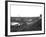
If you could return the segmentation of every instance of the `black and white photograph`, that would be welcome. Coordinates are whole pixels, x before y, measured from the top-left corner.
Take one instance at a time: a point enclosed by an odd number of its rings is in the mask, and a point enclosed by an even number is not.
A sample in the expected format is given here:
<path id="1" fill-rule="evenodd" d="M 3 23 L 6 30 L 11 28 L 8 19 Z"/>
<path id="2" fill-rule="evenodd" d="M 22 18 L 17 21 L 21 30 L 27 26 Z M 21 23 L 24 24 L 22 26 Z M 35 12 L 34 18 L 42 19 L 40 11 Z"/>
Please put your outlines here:
<path id="1" fill-rule="evenodd" d="M 44 35 L 44 10 L 45 12 L 44 7 L 44 3 L 32 2 L 25 2 L 19 1 L 21 2 L 17 1 L 19 2 L 16 1 L 14 2 L 7 2 L 7 14 L 8 14 L 7 18 L 8 16 L 7 21 L 8 21 L 7 25 L 8 29 L 7 27 L 8 31 L 8 35 L 21 35 L 32 34 L 30 35 L 37 34 L 42 34 L 43 33 Z"/>
<path id="2" fill-rule="evenodd" d="M 10 28 L 11 32 L 15 32 L 22 31 L 41 31 L 42 29 L 42 25 L 41 27 L 42 23 L 42 17 L 11 17 L 11 27 Z"/>

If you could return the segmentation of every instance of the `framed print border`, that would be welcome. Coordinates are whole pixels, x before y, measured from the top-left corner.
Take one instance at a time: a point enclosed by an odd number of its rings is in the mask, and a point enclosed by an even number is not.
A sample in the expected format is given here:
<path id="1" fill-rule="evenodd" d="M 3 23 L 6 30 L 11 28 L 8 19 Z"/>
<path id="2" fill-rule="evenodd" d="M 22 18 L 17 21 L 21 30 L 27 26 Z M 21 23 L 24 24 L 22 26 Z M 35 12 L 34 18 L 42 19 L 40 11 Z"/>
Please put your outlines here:
<path id="1" fill-rule="evenodd" d="M 5 36 L 19 36 L 30 35 L 36 35 L 45 34 L 45 3 L 39 2 L 33 2 L 21 1 L 5 1 Z M 8 2 L 14 2 L 25 3 L 29 3 L 40 4 L 44 4 L 44 33 L 40 33 L 34 34 L 28 34 L 16 35 L 8 35 Z"/>

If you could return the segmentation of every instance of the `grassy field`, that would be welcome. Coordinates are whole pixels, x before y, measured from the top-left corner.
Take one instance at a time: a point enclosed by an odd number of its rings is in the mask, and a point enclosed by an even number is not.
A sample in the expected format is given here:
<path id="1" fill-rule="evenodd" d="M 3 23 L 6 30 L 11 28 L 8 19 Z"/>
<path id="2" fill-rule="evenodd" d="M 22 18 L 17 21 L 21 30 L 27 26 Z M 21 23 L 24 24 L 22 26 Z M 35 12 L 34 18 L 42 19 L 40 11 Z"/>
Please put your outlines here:
<path id="1" fill-rule="evenodd" d="M 21 25 L 15 24 L 17 25 L 13 25 L 11 24 L 11 32 L 24 31 L 35 31 L 42 30 L 42 26 L 41 28 L 42 22 L 41 24 L 42 19 L 39 17 L 11 17 L 11 23 L 15 23 L 16 23 L 16 22 L 20 24 Z"/>

